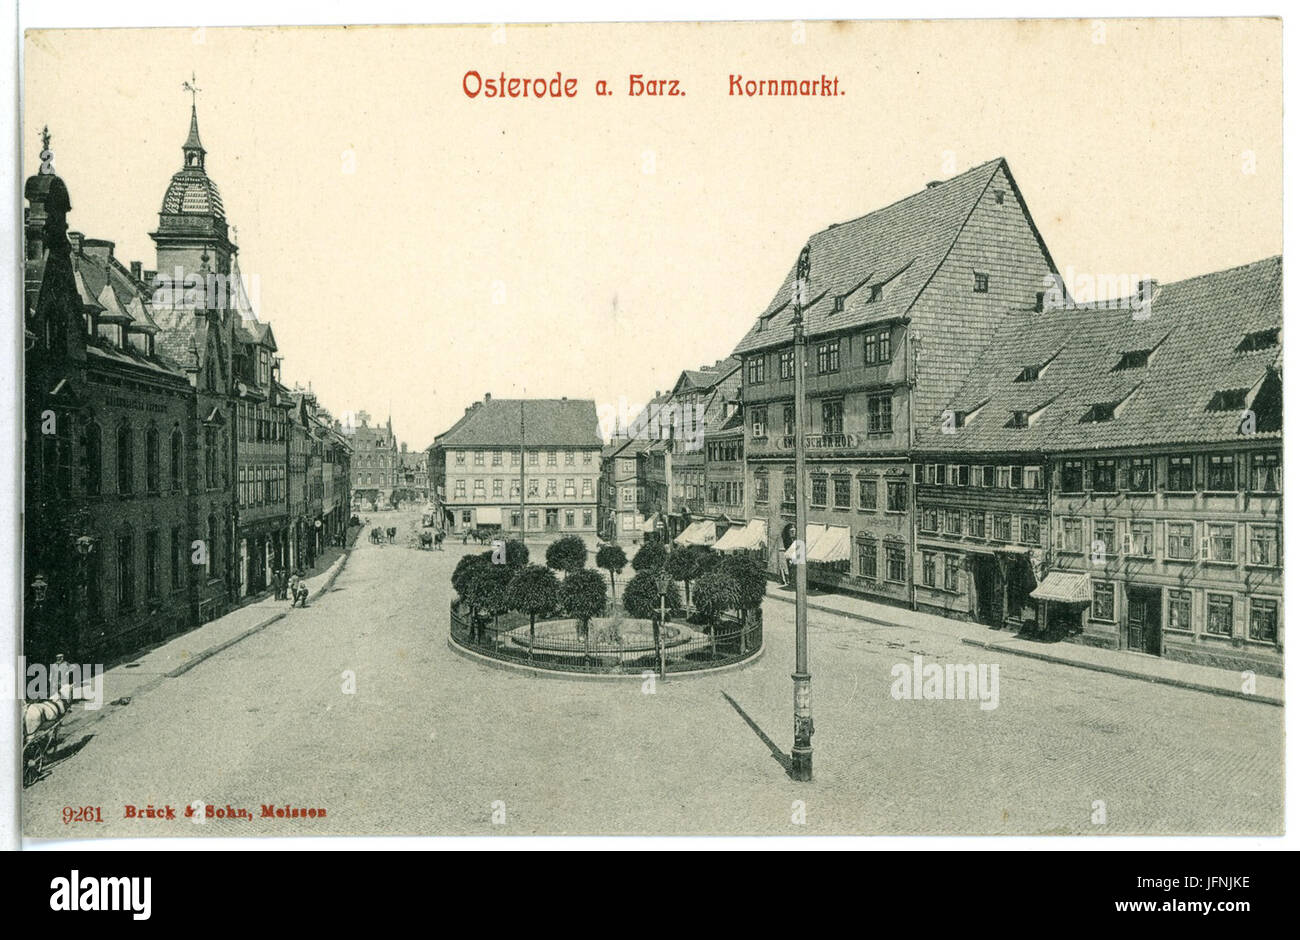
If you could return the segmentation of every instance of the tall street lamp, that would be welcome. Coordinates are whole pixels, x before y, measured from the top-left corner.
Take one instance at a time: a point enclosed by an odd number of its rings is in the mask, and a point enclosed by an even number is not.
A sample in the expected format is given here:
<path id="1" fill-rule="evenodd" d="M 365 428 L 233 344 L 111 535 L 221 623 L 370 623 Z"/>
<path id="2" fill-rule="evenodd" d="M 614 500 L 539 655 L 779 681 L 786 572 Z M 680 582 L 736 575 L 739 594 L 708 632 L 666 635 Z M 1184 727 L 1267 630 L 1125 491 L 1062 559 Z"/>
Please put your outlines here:
<path id="1" fill-rule="evenodd" d="M 796 667 L 792 677 L 794 688 L 794 742 L 791 755 L 791 777 L 798 781 L 810 781 L 812 777 L 812 747 L 813 721 L 811 709 L 811 677 L 808 667 L 807 628 L 807 575 L 806 544 L 807 516 L 805 486 L 805 427 L 807 421 L 805 391 L 805 362 L 807 343 L 804 331 L 803 310 L 807 300 L 810 269 L 810 247 L 805 245 L 798 260 L 793 295 L 793 331 L 795 438 L 795 542 L 792 562 L 795 566 L 795 592 Z"/>
<path id="2" fill-rule="evenodd" d="M 665 677 L 666 666 L 662 632 L 666 623 L 666 595 L 672 582 L 671 576 L 664 569 L 660 569 L 656 572 L 655 579 L 660 601 L 660 618 L 654 625 L 654 637 L 659 664 L 660 679 Z"/>

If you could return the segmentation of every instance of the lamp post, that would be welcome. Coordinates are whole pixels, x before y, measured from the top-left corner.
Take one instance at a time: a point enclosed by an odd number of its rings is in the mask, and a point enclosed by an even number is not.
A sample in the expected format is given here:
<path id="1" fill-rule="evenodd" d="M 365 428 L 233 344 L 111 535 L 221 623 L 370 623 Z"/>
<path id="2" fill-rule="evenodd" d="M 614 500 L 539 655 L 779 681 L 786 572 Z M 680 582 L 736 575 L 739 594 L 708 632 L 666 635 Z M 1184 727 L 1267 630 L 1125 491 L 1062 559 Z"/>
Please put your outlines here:
<path id="1" fill-rule="evenodd" d="M 811 677 L 808 668 L 807 631 L 807 571 L 806 548 L 807 514 L 805 492 L 805 446 L 804 433 L 807 420 L 805 393 L 805 362 L 807 343 L 804 331 L 803 310 L 807 298 L 810 269 L 810 247 L 805 245 L 798 260 L 793 295 L 793 330 L 795 441 L 795 549 L 792 562 L 795 566 L 795 617 L 796 663 L 793 681 L 794 742 L 791 755 L 791 777 L 798 781 L 810 781 L 812 777 L 812 748 L 813 720 L 811 710 Z"/>
<path id="2" fill-rule="evenodd" d="M 654 637 L 659 664 L 660 679 L 664 678 L 666 669 L 664 648 L 662 640 L 662 634 L 663 626 L 666 622 L 666 595 L 672 580 L 671 576 L 664 569 L 660 569 L 654 576 L 660 599 L 660 618 L 654 625 Z"/>

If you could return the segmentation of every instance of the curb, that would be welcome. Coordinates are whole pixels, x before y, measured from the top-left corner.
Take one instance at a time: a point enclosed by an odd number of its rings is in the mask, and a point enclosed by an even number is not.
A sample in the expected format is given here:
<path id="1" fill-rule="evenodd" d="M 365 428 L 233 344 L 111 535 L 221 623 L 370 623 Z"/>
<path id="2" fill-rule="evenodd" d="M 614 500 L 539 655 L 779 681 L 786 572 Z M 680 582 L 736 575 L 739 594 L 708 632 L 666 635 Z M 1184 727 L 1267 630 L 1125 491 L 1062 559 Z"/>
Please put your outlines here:
<path id="1" fill-rule="evenodd" d="M 337 579 L 350 556 L 353 548 L 347 548 L 331 566 L 331 569 L 327 571 L 325 582 L 313 593 L 309 595 L 309 600 L 315 600 L 328 591 Z"/>
<path id="2" fill-rule="evenodd" d="M 575 681 L 645 681 L 642 673 L 589 673 L 550 669 L 495 658 L 461 646 L 448 634 L 447 645 L 454 653 L 480 665 L 505 671 L 518 673 L 538 678 Z M 660 680 L 666 682 L 670 679 L 716 675 L 752 665 L 764 656 L 766 649 L 765 641 L 752 656 L 737 662 L 705 669 L 670 672 Z"/>
<path id="3" fill-rule="evenodd" d="M 286 616 L 286 611 L 280 611 L 241 633 L 215 646 L 206 649 L 196 654 L 189 660 L 180 666 L 162 675 L 165 678 L 176 678 L 188 671 L 207 659 L 262 630 Z"/>
<path id="4" fill-rule="evenodd" d="M 1247 693 L 1233 689 L 1210 685 L 1194 681 L 1152 675 L 1116 666 L 1078 661 L 1046 653 L 1007 647 L 993 642 L 984 642 L 969 638 L 962 638 L 961 643 L 992 651 L 1050 662 L 1184 689 L 1281 707 L 1284 707 L 1284 700 L 1268 695 Z"/>
<path id="5" fill-rule="evenodd" d="M 1284 707 L 1284 700 L 1269 695 L 1259 694 L 1253 695 L 1236 690 L 1193 681 L 1156 676 L 1118 666 L 1089 663 L 1054 654 L 1006 647 L 994 641 L 987 641 L 966 637 L 957 637 L 963 644 L 1000 652 L 1129 678 L 1254 702 Z M 808 608 L 830 613 L 877 625 L 921 630 L 929 632 L 941 632 L 929 628 L 882 620 L 863 615 L 809 602 Z M 774 594 L 765 595 L 781 602 L 793 604 L 793 599 Z"/>

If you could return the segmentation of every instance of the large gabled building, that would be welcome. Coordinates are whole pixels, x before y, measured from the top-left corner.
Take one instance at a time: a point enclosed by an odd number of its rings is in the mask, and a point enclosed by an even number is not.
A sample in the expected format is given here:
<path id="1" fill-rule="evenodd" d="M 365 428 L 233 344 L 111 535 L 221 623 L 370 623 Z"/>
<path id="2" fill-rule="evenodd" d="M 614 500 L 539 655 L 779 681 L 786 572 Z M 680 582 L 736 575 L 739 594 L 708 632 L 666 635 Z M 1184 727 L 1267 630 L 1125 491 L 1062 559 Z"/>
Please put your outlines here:
<path id="1" fill-rule="evenodd" d="M 922 476 L 918 497 L 918 549 L 957 569 L 951 584 L 920 578 L 918 601 L 996 623 L 1029 621 L 1082 642 L 1262 672 L 1281 673 L 1283 639 L 1281 547 L 1281 259 L 1272 259 L 1164 285 L 1149 284 L 1127 302 L 1020 311 L 1007 318 L 964 387 L 920 435 L 916 454 Z"/>
<path id="2" fill-rule="evenodd" d="M 976 367 L 998 324 L 1009 310 L 1033 306 L 1056 277 L 1056 268 L 1005 160 L 997 159 L 925 188 L 884 208 L 814 234 L 808 241 L 811 265 L 805 302 L 808 476 L 810 580 L 898 603 L 911 603 L 912 474 L 909 455 L 914 429 L 928 424 Z M 742 362 L 742 397 L 746 411 L 746 515 L 766 520 L 776 550 L 793 540 L 795 502 L 792 295 L 796 273 L 793 265 L 775 296 L 734 350 Z M 770 568 L 780 565 L 779 552 L 772 551 Z"/>
<path id="3" fill-rule="evenodd" d="M 594 401 L 578 399 L 493 399 L 490 394 L 471 405 L 453 426 L 438 436 L 430 451 L 431 461 L 437 464 L 445 495 L 442 507 L 445 528 L 457 535 L 471 530 L 523 534 L 528 538 L 545 538 L 573 534 L 594 541 L 597 536 L 597 489 L 600 479 L 602 443 Z"/>

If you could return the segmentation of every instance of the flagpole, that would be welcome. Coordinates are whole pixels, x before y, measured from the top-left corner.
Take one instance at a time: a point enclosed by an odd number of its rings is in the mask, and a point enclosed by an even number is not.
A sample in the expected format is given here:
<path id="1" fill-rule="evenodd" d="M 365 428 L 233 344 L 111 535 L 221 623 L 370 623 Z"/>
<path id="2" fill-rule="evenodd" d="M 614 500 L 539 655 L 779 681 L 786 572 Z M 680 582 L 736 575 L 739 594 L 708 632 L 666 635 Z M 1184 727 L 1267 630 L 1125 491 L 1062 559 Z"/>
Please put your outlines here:
<path id="1" fill-rule="evenodd" d="M 805 488 L 805 429 L 807 421 L 807 408 L 805 386 L 805 363 L 807 343 L 802 312 L 807 299 L 810 268 L 810 248 L 806 245 L 801 252 L 796 271 L 793 328 L 795 425 L 795 549 L 793 561 L 795 565 L 795 631 L 796 665 L 792 677 L 794 690 L 794 742 L 791 754 L 791 777 L 798 781 L 812 781 L 812 747 L 813 721 L 811 709 L 811 678 L 808 663 L 807 622 L 807 508 Z"/>

